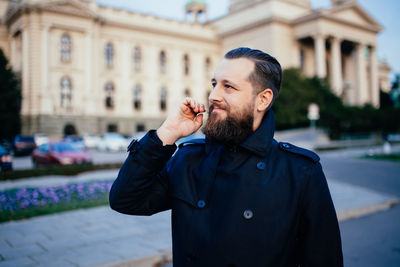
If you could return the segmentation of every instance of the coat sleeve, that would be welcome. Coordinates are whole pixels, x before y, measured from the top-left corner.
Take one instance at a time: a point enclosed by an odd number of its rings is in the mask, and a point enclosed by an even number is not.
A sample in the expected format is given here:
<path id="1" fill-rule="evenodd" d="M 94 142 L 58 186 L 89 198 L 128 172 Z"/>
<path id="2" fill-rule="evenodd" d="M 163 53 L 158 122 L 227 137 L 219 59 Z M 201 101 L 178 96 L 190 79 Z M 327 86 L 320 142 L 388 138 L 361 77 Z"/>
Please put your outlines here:
<path id="1" fill-rule="evenodd" d="M 300 227 L 299 246 L 301 251 L 300 258 L 300 266 L 309 267 L 319 266 L 330 267 L 336 267 L 343 266 L 343 261 L 341 241 L 339 226 L 334 206 L 331 197 L 325 176 L 322 170 L 321 164 L 318 162 L 313 165 L 305 191 Z"/>
<path id="2" fill-rule="evenodd" d="M 117 178 L 112 185 L 109 196 L 109 200 L 111 208 L 121 213 L 133 215 L 151 215 L 158 212 L 166 210 L 171 208 L 171 200 L 169 194 L 168 184 L 167 163 L 176 149 L 176 145 L 164 146 L 158 138 L 155 131 L 151 131 L 132 147 L 128 156 L 120 170 Z"/>

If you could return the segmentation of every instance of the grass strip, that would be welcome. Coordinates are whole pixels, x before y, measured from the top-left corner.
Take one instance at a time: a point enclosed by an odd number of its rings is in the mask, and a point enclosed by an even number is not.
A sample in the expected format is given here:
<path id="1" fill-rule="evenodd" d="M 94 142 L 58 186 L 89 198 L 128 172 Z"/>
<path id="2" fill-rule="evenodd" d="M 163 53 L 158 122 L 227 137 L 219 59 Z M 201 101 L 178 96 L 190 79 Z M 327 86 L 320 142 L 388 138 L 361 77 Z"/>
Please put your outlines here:
<path id="1" fill-rule="evenodd" d="M 49 175 L 65 175 L 69 176 L 72 175 L 76 175 L 84 172 L 91 171 L 109 169 L 118 169 L 122 167 L 122 163 L 96 164 L 84 163 L 86 164 L 79 164 L 63 166 L 53 166 L 44 168 L 40 168 L 21 170 L 16 170 L 10 171 L 0 172 L 0 181 L 21 179 L 24 178 L 35 177 Z"/>
<path id="2" fill-rule="evenodd" d="M 385 154 L 367 155 L 363 156 L 363 158 L 373 159 L 380 160 L 398 161 L 400 161 L 400 153 L 394 153 L 396 154 L 391 154 L 385 155 Z"/>

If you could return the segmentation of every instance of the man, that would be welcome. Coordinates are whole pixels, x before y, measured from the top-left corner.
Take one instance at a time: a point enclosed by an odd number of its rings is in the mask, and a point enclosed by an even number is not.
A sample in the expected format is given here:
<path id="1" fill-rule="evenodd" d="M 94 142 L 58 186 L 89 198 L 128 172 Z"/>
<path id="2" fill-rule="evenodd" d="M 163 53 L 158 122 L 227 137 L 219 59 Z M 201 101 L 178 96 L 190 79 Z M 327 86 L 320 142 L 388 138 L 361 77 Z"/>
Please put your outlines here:
<path id="1" fill-rule="evenodd" d="M 175 142 L 180 138 L 196 132 L 202 125 L 205 107 L 192 99 L 184 100 L 174 113 L 169 116 L 157 131 L 151 131 L 139 141 L 132 142 L 128 149 L 130 153 L 112 187 L 110 194 L 110 206 L 121 213 L 136 215 L 149 215 L 172 208 L 173 266 L 249 266 L 343 266 L 340 235 L 337 219 L 325 178 L 317 155 L 310 151 L 285 143 L 279 143 L 273 139 L 274 127 L 273 113 L 270 108 L 280 89 L 282 72 L 277 60 L 264 52 L 247 48 L 238 48 L 227 53 L 217 68 L 212 81 L 213 89 L 209 97 L 209 117 L 203 129 L 206 140 L 195 140 L 182 144 L 176 154 L 172 157 L 176 149 Z"/>

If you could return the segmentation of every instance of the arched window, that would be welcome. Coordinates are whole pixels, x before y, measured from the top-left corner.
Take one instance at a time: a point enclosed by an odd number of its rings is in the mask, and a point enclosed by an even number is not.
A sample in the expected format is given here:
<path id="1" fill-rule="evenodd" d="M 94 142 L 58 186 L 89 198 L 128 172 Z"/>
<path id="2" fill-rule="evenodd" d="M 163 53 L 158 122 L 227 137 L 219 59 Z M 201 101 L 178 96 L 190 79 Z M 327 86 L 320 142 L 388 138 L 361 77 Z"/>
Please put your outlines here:
<path id="1" fill-rule="evenodd" d="M 190 69 L 190 60 L 188 55 L 186 53 L 183 58 L 184 72 L 185 75 L 189 75 Z"/>
<path id="2" fill-rule="evenodd" d="M 160 72 L 163 73 L 167 72 L 166 71 L 166 68 L 167 60 L 165 51 L 161 51 L 159 57 Z"/>
<path id="3" fill-rule="evenodd" d="M 133 99 L 134 109 L 139 110 L 141 109 L 142 99 L 141 101 L 142 95 L 141 97 L 142 90 L 140 85 L 138 84 L 134 87 L 133 94 Z"/>
<path id="4" fill-rule="evenodd" d="M 113 61 L 114 63 L 114 49 L 112 44 L 111 43 L 107 43 L 105 47 L 105 62 L 106 66 L 110 68 L 114 66 Z"/>
<path id="5" fill-rule="evenodd" d="M 113 109 L 114 107 L 114 87 L 113 83 L 109 82 L 105 85 L 105 93 L 106 97 L 105 100 L 105 105 L 107 109 Z"/>
<path id="6" fill-rule="evenodd" d="M 190 89 L 186 88 L 184 92 L 184 96 L 186 97 L 190 97 L 191 96 Z"/>
<path id="7" fill-rule="evenodd" d="M 70 107 L 72 103 L 72 85 L 71 80 L 67 77 L 63 77 L 60 82 L 60 89 L 61 87 L 60 94 L 60 100 L 61 107 Z"/>
<path id="8" fill-rule="evenodd" d="M 211 61 L 209 57 L 208 56 L 205 60 L 205 74 L 208 75 L 210 74 L 211 68 Z"/>
<path id="9" fill-rule="evenodd" d="M 160 108 L 163 112 L 164 111 L 167 109 L 167 91 L 165 87 L 162 87 L 160 91 Z"/>
<path id="10" fill-rule="evenodd" d="M 303 49 L 300 49 L 300 68 L 303 72 L 304 71 L 305 61 L 305 53 Z"/>
<path id="11" fill-rule="evenodd" d="M 141 48 L 137 46 L 134 48 L 133 55 L 133 62 L 134 68 L 137 72 L 138 71 L 141 69 L 141 63 L 142 59 Z"/>
<path id="12" fill-rule="evenodd" d="M 61 36 L 60 43 L 60 60 L 63 62 L 67 62 L 71 61 L 71 39 L 69 35 L 65 33 Z"/>

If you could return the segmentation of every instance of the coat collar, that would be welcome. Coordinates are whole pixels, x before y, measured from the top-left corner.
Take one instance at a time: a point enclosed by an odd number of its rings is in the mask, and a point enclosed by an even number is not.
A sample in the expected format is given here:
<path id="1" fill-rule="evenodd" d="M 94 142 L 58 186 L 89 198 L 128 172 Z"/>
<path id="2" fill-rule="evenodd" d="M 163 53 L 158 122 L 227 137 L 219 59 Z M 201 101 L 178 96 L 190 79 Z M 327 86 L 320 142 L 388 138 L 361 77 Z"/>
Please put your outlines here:
<path id="1" fill-rule="evenodd" d="M 275 128 L 274 115 L 272 110 L 270 109 L 264 117 L 260 125 L 253 134 L 252 134 L 242 142 L 239 146 L 240 146 L 260 156 L 265 157 L 272 144 L 274 133 Z M 218 147 L 220 144 L 211 141 L 206 138 L 206 152 L 207 154 Z"/>

